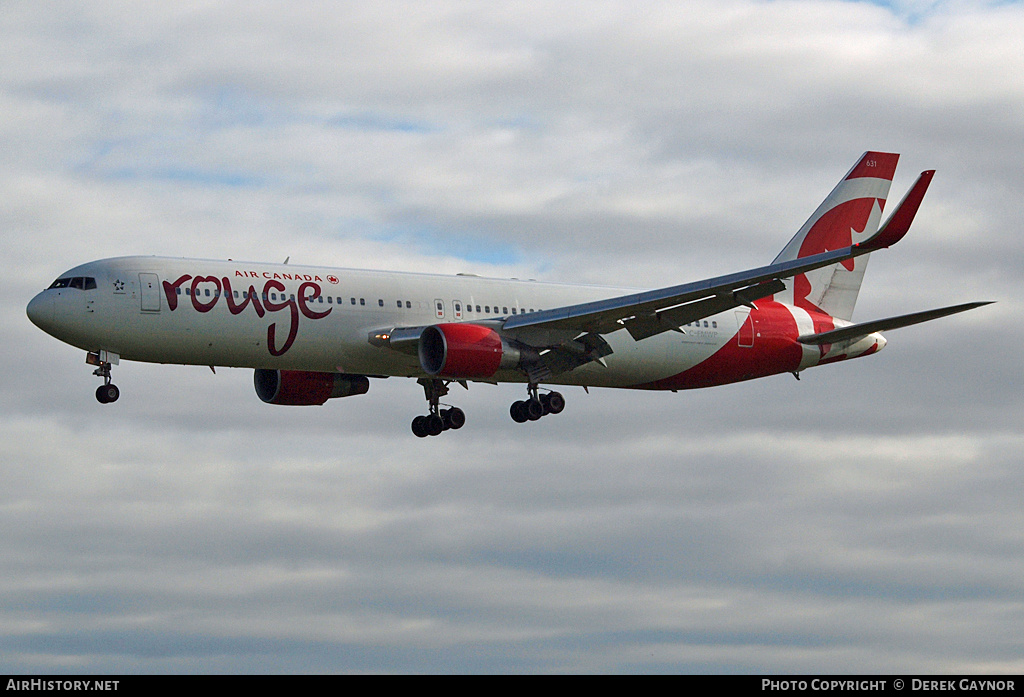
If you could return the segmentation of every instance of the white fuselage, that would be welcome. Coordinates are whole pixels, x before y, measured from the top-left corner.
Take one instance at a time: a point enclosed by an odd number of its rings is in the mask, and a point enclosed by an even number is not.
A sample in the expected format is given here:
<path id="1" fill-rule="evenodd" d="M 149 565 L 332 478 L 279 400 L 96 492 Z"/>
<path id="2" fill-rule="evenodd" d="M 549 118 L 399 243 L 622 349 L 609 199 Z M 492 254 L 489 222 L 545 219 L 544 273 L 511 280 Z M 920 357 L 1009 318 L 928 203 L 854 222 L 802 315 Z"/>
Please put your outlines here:
<path id="1" fill-rule="evenodd" d="M 119 358 L 147 362 L 348 373 L 375 376 L 427 377 L 417 356 L 371 343 L 371 337 L 395 328 L 462 322 L 500 326 L 503 319 L 516 315 L 624 295 L 631 289 L 556 284 L 463 275 L 451 276 L 258 263 L 135 256 L 93 261 L 66 272 L 61 278 L 95 279 L 94 288 L 61 287 L 44 290 L 29 305 L 28 314 L 37 325 L 61 340 L 91 352 L 102 351 Z M 724 383 L 779 372 L 800 370 L 832 358 L 849 358 L 882 346 L 880 334 L 825 352 L 795 343 L 796 335 L 815 332 L 815 323 L 804 310 L 772 302 L 785 310 L 760 316 L 746 308 L 731 310 L 637 342 L 624 330 L 605 336 L 613 352 L 605 358 L 544 380 L 553 384 L 678 389 Z M 717 355 L 736 354 L 744 365 L 724 372 L 720 379 L 672 380 Z M 527 382 L 524 372 L 504 368 L 488 381 Z"/>

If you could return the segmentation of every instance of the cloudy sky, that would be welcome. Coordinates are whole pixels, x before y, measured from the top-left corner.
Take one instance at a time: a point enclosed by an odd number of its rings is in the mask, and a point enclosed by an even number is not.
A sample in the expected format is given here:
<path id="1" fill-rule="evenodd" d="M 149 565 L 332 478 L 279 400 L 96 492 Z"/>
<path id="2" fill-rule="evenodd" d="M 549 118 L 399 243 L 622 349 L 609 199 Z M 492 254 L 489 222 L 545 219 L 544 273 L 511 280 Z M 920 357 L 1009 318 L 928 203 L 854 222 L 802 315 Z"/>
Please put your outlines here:
<path id="1" fill-rule="evenodd" d="M 901 1 L 451 2 L 5 2 L 0 13 L 0 314 L 8 360 L 0 385 L 0 672 L 1023 672 L 1024 668 L 1024 400 L 1021 388 L 1024 150 L 1024 6 L 1014 2 Z M 307 409 L 265 406 L 253 393 L 251 371 L 123 363 L 114 370 L 122 399 L 101 407 L 84 354 L 36 330 L 23 314 L 27 301 L 63 271 L 83 261 L 126 254 L 152 254 L 508 276 L 655 287 L 767 264 L 863 150 L 902 152 L 891 198 L 898 198 L 922 169 L 939 170 L 913 231 L 896 249 L 873 255 L 855 319 L 863 320 L 973 300 L 997 300 L 993 306 L 890 334 L 887 350 L 869 359 L 743 384 L 679 394 L 568 390 L 564 414 L 521 427 L 507 416 L 522 387 L 477 385 L 454 394 L 470 420 L 463 430 L 424 440 L 413 438 L 408 422 L 424 408 L 421 388 L 409 380 L 374 381 L 369 394 Z"/>

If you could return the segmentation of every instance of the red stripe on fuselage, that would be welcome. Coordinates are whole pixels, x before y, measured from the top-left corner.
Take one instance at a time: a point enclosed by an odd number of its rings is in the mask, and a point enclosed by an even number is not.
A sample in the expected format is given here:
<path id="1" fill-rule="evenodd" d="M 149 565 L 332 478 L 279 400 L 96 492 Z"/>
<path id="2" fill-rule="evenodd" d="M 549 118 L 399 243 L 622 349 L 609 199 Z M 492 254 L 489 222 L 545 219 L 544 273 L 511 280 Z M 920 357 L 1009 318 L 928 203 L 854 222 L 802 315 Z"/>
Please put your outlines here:
<path id="1" fill-rule="evenodd" d="M 804 349 L 796 340 L 798 333 L 797 325 L 790 310 L 782 304 L 772 301 L 758 301 L 758 308 L 751 311 L 753 338 L 753 346 L 743 346 L 738 333 L 713 355 L 697 365 L 676 375 L 649 383 L 638 385 L 634 388 L 656 390 L 701 388 L 747 380 L 799 369 Z"/>

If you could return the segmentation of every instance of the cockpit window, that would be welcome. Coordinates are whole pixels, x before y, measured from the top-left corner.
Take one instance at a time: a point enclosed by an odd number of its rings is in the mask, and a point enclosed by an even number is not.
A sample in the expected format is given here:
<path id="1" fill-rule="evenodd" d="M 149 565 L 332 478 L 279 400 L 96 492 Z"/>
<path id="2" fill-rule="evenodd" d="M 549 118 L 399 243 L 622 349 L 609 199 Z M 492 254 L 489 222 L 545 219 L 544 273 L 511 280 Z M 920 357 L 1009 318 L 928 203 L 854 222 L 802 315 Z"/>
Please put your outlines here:
<path id="1" fill-rule="evenodd" d="M 97 288 L 96 280 L 92 277 L 67 277 L 63 278 L 59 278 L 52 283 L 49 289 L 72 288 L 82 290 L 92 290 Z"/>

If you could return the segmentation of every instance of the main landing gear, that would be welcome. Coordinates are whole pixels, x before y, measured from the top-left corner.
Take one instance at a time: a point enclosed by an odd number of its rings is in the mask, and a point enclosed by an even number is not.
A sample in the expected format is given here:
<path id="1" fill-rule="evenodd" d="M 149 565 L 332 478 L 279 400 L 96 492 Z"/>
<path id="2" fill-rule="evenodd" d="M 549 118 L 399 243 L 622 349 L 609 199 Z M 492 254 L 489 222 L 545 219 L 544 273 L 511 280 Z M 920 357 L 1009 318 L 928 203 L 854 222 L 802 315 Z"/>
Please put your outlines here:
<path id="1" fill-rule="evenodd" d="M 114 402 L 119 398 L 119 388 L 111 382 L 111 363 L 101 359 L 100 354 L 96 353 L 88 353 L 86 361 L 88 364 L 98 366 L 93 375 L 103 378 L 103 385 L 97 388 L 95 395 L 97 400 L 102 404 L 106 404 Z"/>
<path id="2" fill-rule="evenodd" d="M 456 430 L 462 427 L 467 420 L 464 411 L 457 407 L 449 407 L 441 410 L 439 399 L 449 392 L 447 384 L 439 379 L 420 378 L 417 382 L 422 385 L 429 405 L 429 414 L 415 417 L 412 422 L 412 431 L 418 437 L 435 436 L 449 429 Z"/>
<path id="3" fill-rule="evenodd" d="M 528 421 L 535 421 L 549 414 L 558 414 L 565 408 L 565 400 L 561 393 L 553 391 L 538 396 L 538 385 L 531 382 L 528 386 L 528 399 L 524 401 L 515 401 L 510 408 L 511 418 L 518 423 L 524 423 Z"/>

